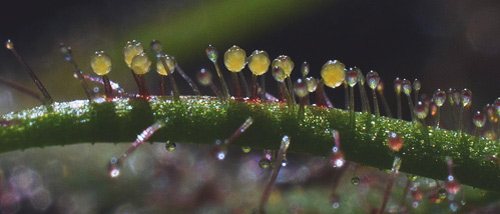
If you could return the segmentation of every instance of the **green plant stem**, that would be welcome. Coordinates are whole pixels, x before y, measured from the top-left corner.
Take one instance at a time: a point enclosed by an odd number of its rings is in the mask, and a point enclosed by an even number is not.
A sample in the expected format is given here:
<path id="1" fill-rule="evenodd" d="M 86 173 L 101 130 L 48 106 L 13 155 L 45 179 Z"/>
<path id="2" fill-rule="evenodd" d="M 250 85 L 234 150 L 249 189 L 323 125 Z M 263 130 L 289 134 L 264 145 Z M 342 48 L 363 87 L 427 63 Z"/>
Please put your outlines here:
<path id="1" fill-rule="evenodd" d="M 461 183 L 487 190 L 500 191 L 500 170 L 498 164 L 485 157 L 495 155 L 498 150 L 496 142 L 480 139 L 476 141 L 473 135 L 463 134 L 462 138 L 458 132 L 427 127 L 427 132 L 423 131 L 422 124 L 356 112 L 354 131 L 350 123 L 349 112 L 344 110 L 305 106 L 304 115 L 299 116 L 297 108 L 292 109 L 282 103 L 256 103 L 236 101 L 220 102 L 217 98 L 189 96 L 181 98 L 180 102 L 173 102 L 171 98 L 153 97 L 149 101 L 144 99 L 116 99 L 112 102 L 92 103 L 83 100 L 53 104 L 51 112 L 44 106 L 5 115 L 1 119 L 15 121 L 15 125 L 0 127 L 0 152 L 56 145 L 66 145 L 89 142 L 132 142 L 140 132 L 158 120 L 168 119 L 166 126 L 151 137 L 151 141 L 187 142 L 201 144 L 213 144 L 216 139 L 225 139 L 250 116 L 254 119 L 253 125 L 235 141 L 232 145 L 278 150 L 282 135 L 289 135 L 292 141 L 288 152 L 304 153 L 324 157 L 329 156 L 334 143 L 330 130 L 334 129 L 340 131 L 341 148 L 347 160 L 382 169 L 390 169 L 395 155 L 401 157 L 403 161 L 400 171 L 431 178 L 444 180 L 448 175 L 445 157 L 448 156 L 454 159 L 454 175 Z M 396 132 L 405 139 L 404 145 L 399 152 L 392 152 L 385 143 L 389 132 Z M 471 152 L 469 145 L 475 145 L 480 149 Z"/>

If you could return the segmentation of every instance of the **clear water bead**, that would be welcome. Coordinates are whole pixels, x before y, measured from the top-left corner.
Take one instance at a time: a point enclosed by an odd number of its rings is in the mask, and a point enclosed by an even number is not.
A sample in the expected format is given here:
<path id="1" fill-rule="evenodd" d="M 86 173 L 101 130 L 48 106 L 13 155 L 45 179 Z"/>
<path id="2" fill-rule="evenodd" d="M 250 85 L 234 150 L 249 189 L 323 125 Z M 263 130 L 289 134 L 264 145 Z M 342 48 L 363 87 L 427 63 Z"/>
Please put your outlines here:
<path id="1" fill-rule="evenodd" d="M 287 78 L 288 77 L 289 77 L 294 67 L 294 63 L 291 58 L 285 55 L 280 55 L 275 59 L 273 60 L 272 65 L 273 68 L 277 66 L 281 68 L 284 72 Z"/>
<path id="2" fill-rule="evenodd" d="M 120 174 L 120 170 L 118 166 L 118 159 L 113 157 L 113 159 L 112 157 L 109 163 L 109 174 L 111 178 L 117 178 Z"/>
<path id="3" fill-rule="evenodd" d="M 311 93 L 315 91 L 317 87 L 317 80 L 313 77 L 307 77 L 305 81 L 307 86 L 307 90 Z"/>
<path id="4" fill-rule="evenodd" d="M 301 67 L 301 72 L 303 77 L 305 77 L 309 74 L 310 70 L 310 67 L 308 62 L 303 62 L 303 63 Z"/>
<path id="5" fill-rule="evenodd" d="M 486 118 L 484 114 L 482 113 L 480 112 L 482 111 L 478 111 L 474 114 L 473 118 L 473 122 L 477 128 L 480 128 L 484 126 L 486 122 Z"/>
<path id="6" fill-rule="evenodd" d="M 360 179 L 358 176 L 354 176 L 356 177 L 351 178 L 351 183 L 355 186 L 359 185 L 361 180 Z"/>
<path id="7" fill-rule="evenodd" d="M 418 91 L 420 91 L 421 87 L 421 82 L 417 79 L 415 79 L 413 83 L 413 90 Z"/>
<path id="8" fill-rule="evenodd" d="M 227 50 L 224 54 L 224 63 L 227 69 L 232 72 L 239 72 L 244 69 L 245 66 L 247 62 L 247 58 L 245 50 L 244 50 L 238 46 L 234 45 L 232 47 Z"/>
<path id="9" fill-rule="evenodd" d="M 218 52 L 216 48 L 210 44 L 209 45 L 206 49 L 206 54 L 209 60 L 215 63 L 217 61 L 218 57 Z"/>
<path id="10" fill-rule="evenodd" d="M 61 43 L 60 46 L 60 51 L 66 61 L 71 61 L 72 59 L 72 52 L 71 47 L 64 45 L 66 44 Z"/>
<path id="11" fill-rule="evenodd" d="M 301 98 L 305 97 L 308 93 L 308 88 L 306 83 L 300 78 L 298 79 L 297 79 L 294 85 L 294 90 L 297 96 Z"/>
<path id="12" fill-rule="evenodd" d="M 163 50 L 162 45 L 158 40 L 154 40 L 150 43 L 150 47 L 153 54 L 158 58 L 162 57 L 163 55 Z"/>
<path id="13" fill-rule="evenodd" d="M 397 77 L 394 81 L 394 89 L 396 93 L 397 94 L 399 95 L 401 93 L 402 89 L 402 79 L 401 81 L 399 77 Z"/>
<path id="14" fill-rule="evenodd" d="M 112 65 L 111 59 L 108 54 L 107 54 L 103 51 L 99 51 L 92 55 L 91 57 L 90 64 L 92 69 L 96 74 L 101 76 L 106 75 L 110 72 Z"/>
<path id="15" fill-rule="evenodd" d="M 460 93 L 461 92 L 459 92 L 455 90 L 454 92 L 453 90 L 452 96 L 451 94 L 454 103 L 458 105 L 462 103 L 462 97 Z"/>
<path id="16" fill-rule="evenodd" d="M 446 189 L 442 188 L 439 188 L 438 192 L 436 193 L 438 193 L 438 197 L 441 199 L 445 199 L 448 195 L 448 191 L 447 193 Z"/>
<path id="17" fill-rule="evenodd" d="M 358 81 L 358 72 L 354 70 L 351 68 L 347 73 L 347 82 L 350 87 L 354 87 Z"/>
<path id="18" fill-rule="evenodd" d="M 358 79 L 358 83 L 362 85 L 360 86 L 364 86 L 365 82 L 365 78 L 363 74 L 359 68 L 355 67 L 352 69 L 355 70 L 357 73 Z"/>
<path id="19" fill-rule="evenodd" d="M 140 54 L 135 56 L 132 60 L 131 64 L 131 68 L 135 74 L 142 75 L 147 74 L 145 73 L 149 72 L 152 63 L 151 61 L 146 54 L 144 52 Z"/>
<path id="20" fill-rule="evenodd" d="M 400 150 L 402 147 L 404 143 L 404 139 L 396 133 L 395 132 L 391 132 L 388 137 L 387 144 L 390 149 L 396 152 Z"/>
<path id="21" fill-rule="evenodd" d="M 156 65 L 156 67 L 158 74 L 165 76 L 169 75 L 167 74 L 170 73 L 172 73 L 171 74 L 175 72 L 176 62 L 175 58 L 168 55 L 164 55 L 161 59 L 157 60 Z M 169 69 L 167 73 L 167 71 L 164 66 L 162 60 L 164 60 L 167 67 Z"/>
<path id="22" fill-rule="evenodd" d="M 486 114 L 489 121 L 493 123 L 497 123 L 498 121 L 498 116 L 495 108 L 494 105 L 491 104 L 487 104 L 484 109 L 484 111 Z"/>
<path id="23" fill-rule="evenodd" d="M 376 90 L 375 89 L 379 83 L 380 79 L 380 78 L 377 72 L 373 71 L 371 71 L 367 73 L 366 78 L 368 85 L 372 90 Z"/>
<path id="24" fill-rule="evenodd" d="M 271 165 L 271 161 L 267 158 L 263 157 L 265 158 L 263 158 L 259 161 L 259 165 L 262 169 L 266 169 L 270 167 Z"/>
<path id="25" fill-rule="evenodd" d="M 443 106 L 446 100 L 446 92 L 440 89 L 437 89 L 433 96 L 433 99 L 436 105 L 439 107 Z"/>
<path id="26" fill-rule="evenodd" d="M 414 111 L 418 118 L 423 120 L 424 119 L 427 117 L 429 108 L 426 104 L 421 101 L 418 101 L 415 107 Z"/>
<path id="27" fill-rule="evenodd" d="M 176 143 L 168 141 L 165 143 L 165 147 L 167 151 L 171 152 L 175 151 L 176 147 Z"/>
<path id="28" fill-rule="evenodd" d="M 248 66 L 253 75 L 259 76 L 264 74 L 268 71 L 270 64 L 271 63 L 268 55 L 266 51 L 260 50 L 255 50 L 248 58 Z"/>
<path id="29" fill-rule="evenodd" d="M 402 88 L 403 92 L 404 94 L 405 92 L 405 95 L 409 96 L 412 90 L 412 86 L 410 81 L 405 79 L 403 79 L 401 83 Z"/>
<path id="30" fill-rule="evenodd" d="M 344 82 L 346 73 L 345 70 L 345 65 L 340 62 L 336 60 L 330 60 L 324 64 L 321 70 L 321 76 L 325 85 L 332 88 L 335 88 L 339 86 Z"/>
<path id="31" fill-rule="evenodd" d="M 241 147 L 241 150 L 245 153 L 249 153 L 251 151 L 251 147 Z"/>
<path id="32" fill-rule="evenodd" d="M 207 86 L 212 83 L 212 76 L 211 72 L 203 68 L 198 72 L 197 77 L 198 82 L 202 85 Z"/>
<path id="33" fill-rule="evenodd" d="M 332 165 L 334 168 L 338 168 L 342 167 L 345 163 L 345 160 L 342 154 L 342 153 L 338 152 L 340 153 L 334 153 L 330 161 Z"/>
<path id="34" fill-rule="evenodd" d="M 132 64 L 132 61 L 134 57 L 144 52 L 144 49 L 141 43 L 136 41 L 137 40 L 131 40 L 133 41 L 128 41 L 125 47 L 124 48 L 124 53 L 123 51 L 124 57 L 124 59 L 128 67 L 131 68 Z"/>
<path id="35" fill-rule="evenodd" d="M 14 48 L 14 44 L 13 43 L 9 38 L 6 42 L 6 48 L 10 50 L 11 50 Z"/>
<path id="36" fill-rule="evenodd" d="M 382 80 L 380 80 L 378 86 L 377 84 L 377 88 L 376 89 L 379 94 L 383 94 L 384 88 L 384 84 Z"/>
<path id="37" fill-rule="evenodd" d="M 272 74 L 275 80 L 279 82 L 283 82 L 287 76 L 286 75 L 282 68 L 278 66 L 274 66 L 273 69 Z"/>
<path id="38" fill-rule="evenodd" d="M 462 95 L 462 103 L 464 107 L 470 104 L 471 102 L 472 97 L 472 93 L 471 90 L 467 89 L 463 89 L 461 93 Z"/>

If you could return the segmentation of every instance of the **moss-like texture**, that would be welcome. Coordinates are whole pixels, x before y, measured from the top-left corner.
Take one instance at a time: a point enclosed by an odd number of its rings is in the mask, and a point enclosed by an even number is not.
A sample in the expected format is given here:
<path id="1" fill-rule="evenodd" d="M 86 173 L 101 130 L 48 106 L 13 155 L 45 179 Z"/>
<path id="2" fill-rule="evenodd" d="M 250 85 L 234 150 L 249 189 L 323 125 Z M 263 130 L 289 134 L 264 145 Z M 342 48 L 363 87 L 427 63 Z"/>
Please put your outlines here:
<path id="1" fill-rule="evenodd" d="M 286 134 L 291 138 L 290 152 L 304 153 L 319 156 L 329 156 L 334 143 L 330 129 L 334 129 L 340 131 L 341 149 L 347 160 L 383 169 L 390 169 L 395 155 L 402 158 L 401 171 L 417 175 L 444 180 L 448 174 L 445 157 L 452 157 L 454 162 L 454 175 L 461 183 L 488 190 L 500 191 L 500 169 L 497 163 L 486 158 L 497 153 L 496 142 L 475 138 L 467 134 L 445 130 L 439 130 L 416 123 L 383 117 L 377 118 L 372 114 L 355 113 L 355 127 L 350 121 L 350 113 L 343 110 L 314 107 L 306 107 L 304 114 L 298 115 L 298 108 L 291 109 L 280 103 L 257 103 L 238 101 L 223 103 L 214 98 L 206 97 L 183 97 L 178 103 L 166 98 L 152 97 L 149 101 L 142 99 L 116 99 L 112 102 L 94 103 L 90 104 L 86 101 L 77 101 L 53 104 L 50 109 L 43 106 L 2 116 L 4 120 L 10 120 L 14 125 L 0 127 L 0 152 L 55 145 L 66 145 L 87 142 L 132 142 L 140 132 L 158 120 L 168 120 L 166 127 L 161 129 L 152 137 L 150 141 L 164 141 L 185 142 L 201 144 L 213 144 L 215 140 L 228 138 L 249 116 L 254 119 L 253 125 L 236 140 L 233 145 L 248 146 L 255 148 L 278 149 L 282 136 Z M 394 152 L 386 146 L 387 137 L 390 132 L 396 132 L 404 138 L 404 145 L 399 152 Z"/>

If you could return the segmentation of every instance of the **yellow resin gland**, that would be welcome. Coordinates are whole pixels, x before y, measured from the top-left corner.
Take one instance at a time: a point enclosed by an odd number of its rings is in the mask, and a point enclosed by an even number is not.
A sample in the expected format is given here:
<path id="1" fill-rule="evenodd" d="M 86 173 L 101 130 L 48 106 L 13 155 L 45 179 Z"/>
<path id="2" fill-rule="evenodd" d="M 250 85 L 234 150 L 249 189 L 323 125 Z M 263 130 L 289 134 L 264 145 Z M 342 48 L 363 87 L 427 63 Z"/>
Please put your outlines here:
<path id="1" fill-rule="evenodd" d="M 164 66 L 161 60 L 162 59 L 158 59 L 157 64 L 156 62 L 156 67 L 158 74 L 165 76 L 167 76 L 169 72 L 170 73 L 174 73 L 175 69 L 176 62 L 174 58 L 167 55 L 166 54 L 163 58 L 165 61 L 168 69 L 168 73 Z"/>
<path id="2" fill-rule="evenodd" d="M 286 77 L 289 77 L 294 67 L 294 63 L 291 58 L 285 55 L 281 55 L 274 59 L 272 63 L 272 67 L 276 67 L 277 66 L 283 69 L 284 73 L 285 73 Z"/>
<path id="3" fill-rule="evenodd" d="M 336 60 L 331 60 L 324 64 L 322 68 L 321 73 L 322 78 L 325 85 L 332 88 L 335 88 L 339 86 L 344 82 L 345 78 L 345 65 L 340 62 Z"/>
<path id="4" fill-rule="evenodd" d="M 94 72 L 95 73 L 100 76 L 106 75 L 110 72 L 112 65 L 111 58 L 103 51 L 99 51 L 95 53 L 91 58 L 90 64 L 92 69 Z"/>
<path id="5" fill-rule="evenodd" d="M 271 62 L 268 55 L 266 51 L 260 50 L 256 50 L 249 56 L 248 61 L 248 66 L 252 73 L 257 76 L 265 74 L 267 72 Z"/>
<path id="6" fill-rule="evenodd" d="M 124 53 L 123 51 L 124 57 L 124 59 L 126 63 L 129 68 L 132 68 L 132 61 L 134 57 L 144 52 L 144 49 L 141 43 L 134 40 L 130 41 L 129 40 L 124 48 Z"/>
<path id="7" fill-rule="evenodd" d="M 246 52 L 238 46 L 235 45 L 230 48 L 224 53 L 224 63 L 227 69 L 232 72 L 240 72 L 245 67 L 246 63 Z"/>
<path id="8" fill-rule="evenodd" d="M 132 60 L 131 64 L 131 68 L 135 74 L 139 75 L 143 75 L 147 73 L 150 69 L 152 63 L 145 53 L 142 53 L 142 54 L 135 56 Z"/>

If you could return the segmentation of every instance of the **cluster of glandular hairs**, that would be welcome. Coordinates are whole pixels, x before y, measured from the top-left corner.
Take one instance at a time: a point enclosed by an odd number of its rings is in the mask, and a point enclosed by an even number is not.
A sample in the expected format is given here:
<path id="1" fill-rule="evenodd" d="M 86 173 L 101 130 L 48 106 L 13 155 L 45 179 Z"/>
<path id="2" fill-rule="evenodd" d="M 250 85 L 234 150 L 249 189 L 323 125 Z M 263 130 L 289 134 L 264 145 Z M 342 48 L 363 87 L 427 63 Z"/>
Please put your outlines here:
<path id="1" fill-rule="evenodd" d="M 463 132 L 464 113 L 471 102 L 471 92 L 466 89 L 460 92 L 450 89 L 448 93 L 450 103 L 458 115 L 456 132 L 440 129 L 440 109 L 445 103 L 447 96 L 443 90 L 437 90 L 432 99 L 418 100 L 421 82 L 396 79 L 393 86 L 397 97 L 397 119 L 391 119 L 392 114 L 383 94 L 384 86 L 378 74 L 372 70 L 365 75 L 356 67 L 348 69 L 341 62 L 334 60 L 326 62 L 321 69 L 321 79 L 309 78 L 309 65 L 304 61 L 300 70 L 303 77 L 292 82 L 290 77 L 295 65 L 289 56 L 281 55 L 272 61 L 265 51 L 257 50 L 248 56 L 242 48 L 235 46 L 228 49 L 223 56 L 224 66 L 231 72 L 232 84 L 230 88 L 218 64 L 218 52 L 211 44 L 206 50 L 207 57 L 214 64 L 220 87 L 214 83 L 212 74 L 206 69 L 201 69 L 197 75 L 197 82 L 212 89 L 216 97 L 202 97 L 195 83 L 180 68 L 173 57 L 164 54 L 160 42 L 152 41 L 150 48 L 156 59 L 156 69 L 160 77 L 159 96 L 150 95 L 144 76 L 150 71 L 152 63 L 141 43 L 136 41 L 128 42 L 124 49 L 124 59 L 139 89 L 137 96 L 127 93 L 107 77 L 112 67 L 111 58 L 103 51 L 96 52 L 91 58 L 90 64 L 97 77 L 84 74 L 74 61 L 69 47 L 61 44 L 61 51 L 66 60 L 73 64 L 75 76 L 80 80 L 89 100 L 85 102 L 55 103 L 36 76 L 22 60 L 13 47 L 13 43 L 8 41 L 7 46 L 19 59 L 42 92 L 45 107 L 4 116 L 2 123 L 13 130 L 20 124 L 45 128 L 49 122 L 78 127 L 83 134 L 73 132 L 72 141 L 122 141 L 139 128 L 143 131 L 128 150 L 121 157 L 111 159 L 109 173 L 114 179 L 120 175 L 120 166 L 140 145 L 151 137 L 171 139 L 166 145 L 167 151 L 175 151 L 175 140 L 203 143 L 215 138 L 215 157 L 220 160 L 225 159 L 230 145 L 241 145 L 245 153 L 250 152 L 250 147 L 264 148 L 264 154 L 259 164 L 262 169 L 272 168 L 273 172 L 264 189 L 257 211 L 263 212 L 281 168 L 287 165 L 286 150 L 330 157 L 330 163 L 335 169 L 332 208 L 339 207 L 339 198 L 336 190 L 339 180 L 350 166 L 360 167 L 345 159 L 381 168 L 389 168 L 389 176 L 380 207 L 372 208 L 374 212 L 383 213 L 391 196 L 391 191 L 400 169 L 445 181 L 421 182 L 410 174 L 404 185 L 400 206 L 390 208 L 399 212 L 408 210 L 407 199 L 411 198 L 414 209 L 425 196 L 435 204 L 447 200 L 452 211 L 458 210 L 460 200 L 465 203 L 464 196 L 459 195 L 461 182 L 493 190 L 499 190 L 500 175 L 497 168 L 496 147 L 494 142 L 483 139 L 479 134 L 487 119 L 494 125 L 488 136 L 498 136 L 498 115 L 500 111 L 500 99 L 485 108 L 486 115 L 478 111 L 472 119 L 477 128 L 475 138 Z M 343 85 L 345 90 L 346 110 L 334 109 L 324 91 L 324 87 L 336 88 Z M 181 97 L 173 76 L 176 72 L 182 75 L 197 96 Z M 278 99 L 265 91 L 265 76 L 269 69 L 278 85 Z M 405 93 L 412 118 L 411 122 L 402 121 L 401 92 Z M 85 80 L 103 83 L 105 94 L 99 97 L 90 89 Z M 362 112 L 354 112 L 356 84 L 360 93 Z M 370 183 L 367 177 L 354 176 L 351 181 L 354 186 Z M 2 138 L 13 141 L 27 141 L 6 131 Z M 242 72 L 247 65 L 252 74 L 251 82 L 247 82 Z M 482 172 L 492 177 L 486 178 L 477 175 L 472 179 L 467 173 Z M 43 141 L 45 135 L 34 130 L 37 141 Z M 111 131 L 96 131 L 106 126 L 120 127 Z M 379 106 L 380 97 L 387 117 L 381 115 Z M 432 125 L 427 126 L 429 113 L 434 117 Z M 15 130 L 16 134 L 31 131 L 29 127 L 23 127 L 23 131 Z M 67 139 L 63 137 L 46 145 L 51 145 Z M 171 92 L 167 92 L 167 84 L 171 87 Z M 312 105 L 310 95 L 315 97 Z M 19 147 L 30 147 L 29 143 Z M 371 91 L 365 90 L 366 83 Z M 478 176 L 481 181 L 474 181 Z M 82 136 L 89 133 L 93 136 Z"/>

